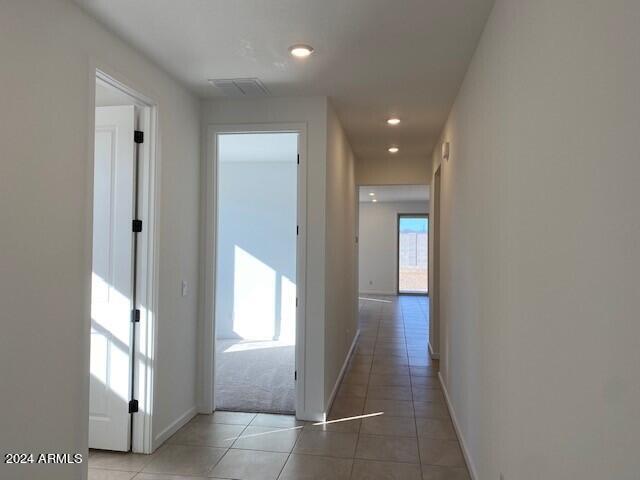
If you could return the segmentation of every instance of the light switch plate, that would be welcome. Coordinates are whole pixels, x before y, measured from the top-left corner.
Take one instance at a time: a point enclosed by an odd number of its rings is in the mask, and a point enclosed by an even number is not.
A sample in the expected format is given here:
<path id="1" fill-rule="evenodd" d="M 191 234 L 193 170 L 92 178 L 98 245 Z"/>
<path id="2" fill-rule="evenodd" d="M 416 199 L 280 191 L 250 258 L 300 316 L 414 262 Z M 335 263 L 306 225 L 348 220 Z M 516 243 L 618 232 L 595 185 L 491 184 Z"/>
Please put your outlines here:
<path id="1" fill-rule="evenodd" d="M 450 152 L 450 146 L 449 142 L 444 142 L 442 145 L 442 157 L 443 159 L 448 161 L 449 160 Z"/>

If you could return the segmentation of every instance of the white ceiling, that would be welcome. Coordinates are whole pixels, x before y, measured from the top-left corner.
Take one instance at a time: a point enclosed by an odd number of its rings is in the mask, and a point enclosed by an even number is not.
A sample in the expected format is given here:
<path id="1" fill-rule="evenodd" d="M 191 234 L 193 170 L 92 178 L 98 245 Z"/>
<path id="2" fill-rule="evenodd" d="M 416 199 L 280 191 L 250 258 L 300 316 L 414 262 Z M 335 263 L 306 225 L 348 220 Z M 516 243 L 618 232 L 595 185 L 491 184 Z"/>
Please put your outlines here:
<path id="1" fill-rule="evenodd" d="M 359 202 L 372 202 L 373 198 L 380 202 L 427 202 L 429 199 L 429 186 L 425 185 L 398 185 L 394 186 L 359 186 Z M 374 193 L 373 197 L 369 193 Z"/>
<path id="2" fill-rule="evenodd" d="M 219 92 L 206 81 L 211 78 L 259 78 L 274 96 L 296 96 L 325 95 L 331 97 L 357 156 L 364 160 L 384 159 L 388 156 L 387 147 L 392 143 L 400 146 L 399 158 L 428 158 L 436 141 L 461 82 L 494 0 L 135 0 L 74 0 L 93 16 L 149 56 L 202 97 L 215 97 Z M 306 42 L 315 48 L 315 54 L 303 61 L 291 58 L 287 50 L 289 45 Z M 401 116 L 402 124 L 394 128 L 388 127 L 384 121 L 391 114 Z"/>

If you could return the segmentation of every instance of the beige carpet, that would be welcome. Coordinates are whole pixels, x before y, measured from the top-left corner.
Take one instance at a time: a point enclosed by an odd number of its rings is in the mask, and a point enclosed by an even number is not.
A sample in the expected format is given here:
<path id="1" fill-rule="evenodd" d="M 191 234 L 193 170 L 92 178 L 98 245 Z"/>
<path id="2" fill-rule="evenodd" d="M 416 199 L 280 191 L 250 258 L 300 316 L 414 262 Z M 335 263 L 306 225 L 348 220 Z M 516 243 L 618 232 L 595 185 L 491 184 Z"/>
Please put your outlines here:
<path id="1" fill-rule="evenodd" d="M 217 340 L 216 347 L 215 405 L 218 410 L 272 413 L 295 413 L 295 346 L 289 342 Z"/>

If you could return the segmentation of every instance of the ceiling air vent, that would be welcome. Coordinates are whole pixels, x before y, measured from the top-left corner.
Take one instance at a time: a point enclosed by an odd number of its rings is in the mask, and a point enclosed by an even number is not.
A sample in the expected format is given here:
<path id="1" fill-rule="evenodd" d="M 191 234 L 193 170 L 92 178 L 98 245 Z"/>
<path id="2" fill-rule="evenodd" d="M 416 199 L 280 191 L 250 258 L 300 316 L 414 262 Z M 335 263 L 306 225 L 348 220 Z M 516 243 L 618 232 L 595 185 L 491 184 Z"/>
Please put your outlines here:
<path id="1" fill-rule="evenodd" d="M 210 79 L 209 82 L 211 84 L 218 90 L 220 94 L 229 97 L 261 97 L 268 96 L 269 92 L 259 79 L 255 78 L 240 78 L 236 79 Z"/>

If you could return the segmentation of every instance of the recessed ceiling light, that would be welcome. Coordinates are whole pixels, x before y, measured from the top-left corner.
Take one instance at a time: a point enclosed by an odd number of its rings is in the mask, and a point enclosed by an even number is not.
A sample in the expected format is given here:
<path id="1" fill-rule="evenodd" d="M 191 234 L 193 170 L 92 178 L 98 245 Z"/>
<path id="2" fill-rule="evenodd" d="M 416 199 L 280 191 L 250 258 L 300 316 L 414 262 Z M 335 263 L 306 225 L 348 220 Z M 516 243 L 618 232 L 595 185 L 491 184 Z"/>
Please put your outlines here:
<path id="1" fill-rule="evenodd" d="M 289 53 L 293 56 L 297 58 L 305 58 L 311 55 L 314 50 L 311 46 L 302 44 L 297 44 L 299 45 L 294 45 L 289 48 Z"/>
<path id="2" fill-rule="evenodd" d="M 387 123 L 390 125 L 397 125 L 400 123 L 400 119 L 395 117 L 394 117 L 387 119 Z"/>
<path id="3" fill-rule="evenodd" d="M 393 146 L 389 148 L 388 151 L 393 154 L 397 153 L 399 150 L 399 148 L 395 146 Z"/>
<path id="4" fill-rule="evenodd" d="M 375 193 L 373 192 L 371 192 L 370 191 L 369 196 L 373 196 L 371 197 L 375 196 Z"/>
<path id="5" fill-rule="evenodd" d="M 374 198 L 372 201 L 374 203 L 378 202 L 376 201 L 378 200 Z"/>

